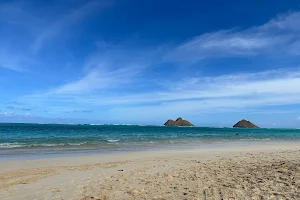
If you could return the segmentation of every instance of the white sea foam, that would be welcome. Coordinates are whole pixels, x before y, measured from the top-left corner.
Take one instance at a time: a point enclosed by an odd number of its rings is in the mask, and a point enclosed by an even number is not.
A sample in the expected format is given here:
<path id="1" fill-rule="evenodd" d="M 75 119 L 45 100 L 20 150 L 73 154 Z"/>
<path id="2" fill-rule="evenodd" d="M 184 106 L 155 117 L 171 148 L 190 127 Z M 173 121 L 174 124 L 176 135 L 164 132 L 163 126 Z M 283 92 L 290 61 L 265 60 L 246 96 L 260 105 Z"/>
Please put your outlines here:
<path id="1" fill-rule="evenodd" d="M 25 145 L 18 143 L 0 143 L 0 149 L 3 148 L 17 148 L 22 147 Z"/>
<path id="2" fill-rule="evenodd" d="M 245 138 L 243 139 L 239 139 L 239 141 L 268 141 L 273 139 L 270 138 L 261 138 L 263 139 L 257 138 Z"/>
<path id="3" fill-rule="evenodd" d="M 118 142 L 120 140 L 114 140 L 110 139 L 112 140 L 106 140 L 111 143 Z"/>
<path id="4" fill-rule="evenodd" d="M 51 147 L 68 146 L 78 146 L 86 144 L 86 142 L 81 142 L 83 143 L 60 143 L 52 144 L 54 143 L 50 144 L 52 143 L 48 144 L 47 143 L 37 144 L 32 144 L 16 143 L 0 143 L 0 149 L 18 148 L 23 148 L 30 147 L 28 148 L 33 147 L 31 148 L 38 147 Z"/>
<path id="5" fill-rule="evenodd" d="M 59 144 L 41 144 L 29 145 L 30 146 L 34 146 L 32 147 L 39 146 L 49 147 L 58 146 L 63 146 L 63 144 L 61 143 Z"/>

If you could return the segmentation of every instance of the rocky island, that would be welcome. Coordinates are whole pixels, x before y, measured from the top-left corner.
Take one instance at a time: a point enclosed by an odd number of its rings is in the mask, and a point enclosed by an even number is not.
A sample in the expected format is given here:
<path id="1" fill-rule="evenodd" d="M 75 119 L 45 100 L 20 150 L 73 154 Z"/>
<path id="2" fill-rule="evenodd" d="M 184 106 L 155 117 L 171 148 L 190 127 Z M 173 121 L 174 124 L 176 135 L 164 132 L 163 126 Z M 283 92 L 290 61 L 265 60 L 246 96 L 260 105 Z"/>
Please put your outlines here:
<path id="1" fill-rule="evenodd" d="M 184 120 L 180 117 L 175 121 L 170 119 L 163 125 L 168 126 L 195 126 L 189 122 L 190 121 Z"/>
<path id="2" fill-rule="evenodd" d="M 233 126 L 235 128 L 259 128 L 259 127 L 249 121 L 248 121 L 244 119 L 240 121 Z"/>

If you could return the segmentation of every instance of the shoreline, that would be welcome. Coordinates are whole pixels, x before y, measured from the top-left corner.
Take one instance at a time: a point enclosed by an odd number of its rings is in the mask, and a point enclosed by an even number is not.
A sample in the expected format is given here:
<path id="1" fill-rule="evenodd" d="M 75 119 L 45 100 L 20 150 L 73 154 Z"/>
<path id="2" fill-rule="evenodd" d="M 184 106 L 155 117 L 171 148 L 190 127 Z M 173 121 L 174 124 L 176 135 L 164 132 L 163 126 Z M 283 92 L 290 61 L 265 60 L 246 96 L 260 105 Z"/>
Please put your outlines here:
<path id="1" fill-rule="evenodd" d="M 101 152 L 101 149 L 96 149 L 90 148 L 86 149 L 85 147 L 61 148 L 48 147 L 46 148 L 27 148 L 5 149 L 0 149 L 2 151 L 1 153 L 0 162 L 12 161 L 33 160 L 48 159 L 57 158 L 80 157 L 90 156 L 121 155 L 140 152 L 140 153 L 164 151 L 172 151 L 193 150 L 197 150 L 218 149 L 234 147 L 260 146 L 281 145 L 290 145 L 299 144 L 300 146 L 300 141 L 267 140 L 255 141 L 251 141 L 248 140 L 244 141 L 235 141 L 209 142 L 186 144 L 170 144 L 164 148 L 160 145 L 144 148 L 138 148 L 129 150 L 115 149 L 107 150 Z M 54 154 L 50 152 L 54 150 Z M 40 154 L 32 154 L 37 152 Z M 47 154 L 42 154 L 43 151 Z M 4 153 L 7 152 L 7 154 Z M 18 153 L 14 152 L 20 152 Z"/>
<path id="2" fill-rule="evenodd" d="M 34 164 L 41 163 L 44 167 L 50 162 L 56 163 L 59 165 L 65 165 L 69 163 L 75 164 L 74 161 L 78 164 L 84 164 L 93 163 L 95 159 L 95 161 L 107 162 L 120 161 L 124 158 L 124 160 L 129 159 L 137 158 L 146 156 L 147 157 L 151 156 L 156 157 L 161 157 L 173 155 L 182 155 L 186 153 L 197 155 L 218 154 L 238 154 L 244 152 L 269 152 L 289 150 L 300 150 L 300 142 L 296 142 L 287 144 L 268 144 L 252 145 L 230 146 L 215 147 L 205 148 L 192 148 L 180 149 L 160 150 L 138 151 L 126 152 L 120 153 L 116 153 L 84 155 L 66 156 L 46 158 L 33 159 L 15 160 L 0 160 L 0 173 L 6 166 L 8 169 L 8 165 L 14 165 L 16 164 L 23 167 L 25 163 L 36 163 Z M 37 165 L 36 167 L 42 167 Z M 45 164 L 42 163 L 45 162 Z"/>

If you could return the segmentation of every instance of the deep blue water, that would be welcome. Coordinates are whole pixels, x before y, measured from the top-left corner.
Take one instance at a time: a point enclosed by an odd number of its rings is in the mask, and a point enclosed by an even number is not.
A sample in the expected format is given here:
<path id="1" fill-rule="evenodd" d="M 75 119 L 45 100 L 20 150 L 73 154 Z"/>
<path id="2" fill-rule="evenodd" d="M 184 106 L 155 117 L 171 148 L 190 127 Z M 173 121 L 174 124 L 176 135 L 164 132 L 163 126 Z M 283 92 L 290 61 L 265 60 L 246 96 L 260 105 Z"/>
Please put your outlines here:
<path id="1" fill-rule="evenodd" d="M 213 146 L 239 144 L 247 144 L 255 142 L 273 143 L 276 142 L 289 142 L 300 141 L 300 129 L 246 129 L 224 128 L 192 127 L 176 127 L 154 126 L 105 125 L 68 125 L 46 124 L 0 124 L 0 158 L 7 158 L 17 156 L 41 156 L 50 155 L 73 154 L 106 153 L 134 151 L 157 149 L 186 148 L 200 148 L 208 145 Z"/>

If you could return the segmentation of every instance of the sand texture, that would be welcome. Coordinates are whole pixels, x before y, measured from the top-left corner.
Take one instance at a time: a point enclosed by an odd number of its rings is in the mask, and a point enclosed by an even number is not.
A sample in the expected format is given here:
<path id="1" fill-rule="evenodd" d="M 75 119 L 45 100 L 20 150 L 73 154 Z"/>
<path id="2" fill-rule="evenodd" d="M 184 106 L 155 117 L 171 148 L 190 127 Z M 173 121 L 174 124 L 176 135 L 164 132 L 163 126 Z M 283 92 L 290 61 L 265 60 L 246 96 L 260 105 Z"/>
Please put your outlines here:
<path id="1" fill-rule="evenodd" d="M 293 145 L 251 146 L 230 148 L 206 149 L 175 151 L 163 151 L 131 153 L 116 155 L 94 156 L 21 161 L 12 161 L 0 162 L 0 196 L 2 200 L 15 199 L 78 199 L 82 200 L 127 199 L 199 199 L 203 200 L 238 199 L 300 199 L 300 144 Z"/>

